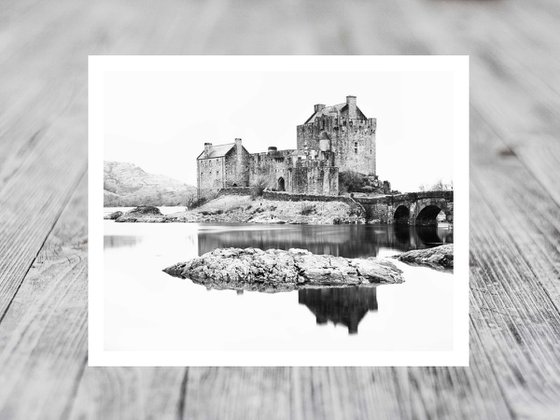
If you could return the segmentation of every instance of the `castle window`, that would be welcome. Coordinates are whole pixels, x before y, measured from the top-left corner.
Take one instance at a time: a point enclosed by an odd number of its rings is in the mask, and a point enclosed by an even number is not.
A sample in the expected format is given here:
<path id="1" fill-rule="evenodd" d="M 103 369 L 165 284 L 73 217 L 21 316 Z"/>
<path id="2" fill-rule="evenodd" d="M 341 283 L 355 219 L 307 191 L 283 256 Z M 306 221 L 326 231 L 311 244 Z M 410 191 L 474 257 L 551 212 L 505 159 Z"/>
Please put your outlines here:
<path id="1" fill-rule="evenodd" d="M 354 144 L 354 149 L 356 155 L 358 152 L 358 144 L 356 141 Z"/>

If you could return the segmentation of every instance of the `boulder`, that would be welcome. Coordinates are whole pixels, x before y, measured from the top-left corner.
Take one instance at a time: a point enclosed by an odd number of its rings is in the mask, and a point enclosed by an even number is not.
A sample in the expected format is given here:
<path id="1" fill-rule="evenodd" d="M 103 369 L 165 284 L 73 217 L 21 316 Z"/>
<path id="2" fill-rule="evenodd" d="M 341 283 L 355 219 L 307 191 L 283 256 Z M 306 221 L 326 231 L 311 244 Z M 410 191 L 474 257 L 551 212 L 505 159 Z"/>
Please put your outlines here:
<path id="1" fill-rule="evenodd" d="M 351 259 L 326 255 L 317 255 L 302 249 L 293 249 L 285 250 L 275 249 L 263 250 L 255 248 L 220 248 L 185 262 L 178 263 L 162 270 L 170 275 L 182 278 L 187 278 L 198 284 L 214 289 L 253 290 L 269 292 L 289 291 L 306 287 L 337 287 L 363 285 L 374 286 L 381 283 L 403 283 L 402 272 L 392 262 L 375 258 L 361 259 Z"/>
<path id="2" fill-rule="evenodd" d="M 115 220 L 122 216 L 124 212 L 120 211 L 116 211 L 114 212 L 113 212 L 104 216 L 104 219 L 107 220 Z"/>
<path id="3" fill-rule="evenodd" d="M 425 249 L 408 251 L 395 257 L 401 261 L 406 263 L 420 265 L 426 265 L 435 268 L 453 269 L 453 244 L 444 245 Z"/>
<path id="4" fill-rule="evenodd" d="M 115 220 L 118 222 L 159 222 L 163 221 L 164 216 L 157 207 L 153 206 L 139 206 L 123 214 Z"/>
<path id="5" fill-rule="evenodd" d="M 152 206 L 139 206 L 135 208 L 126 213 L 128 215 L 162 215 L 158 207 Z"/>

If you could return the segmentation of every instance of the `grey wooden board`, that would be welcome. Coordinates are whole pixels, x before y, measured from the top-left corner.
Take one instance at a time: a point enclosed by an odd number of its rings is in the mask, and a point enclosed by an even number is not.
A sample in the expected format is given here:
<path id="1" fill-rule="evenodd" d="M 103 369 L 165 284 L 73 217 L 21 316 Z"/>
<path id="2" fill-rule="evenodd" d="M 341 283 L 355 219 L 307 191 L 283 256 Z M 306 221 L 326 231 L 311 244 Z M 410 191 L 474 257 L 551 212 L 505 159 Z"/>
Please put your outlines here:
<path id="1" fill-rule="evenodd" d="M 273 0 L 99 1 L 49 1 L 7 0 L 0 5 L 0 336 L 0 418 L 131 418 L 305 419 L 310 418 L 560 418 L 560 190 L 557 180 L 560 174 L 560 41 L 560 4 L 555 0 L 452 0 L 337 1 L 333 0 Z M 471 211 L 470 292 L 471 366 L 467 368 L 88 368 L 87 361 L 87 54 L 199 54 L 469 54 L 471 58 Z"/>

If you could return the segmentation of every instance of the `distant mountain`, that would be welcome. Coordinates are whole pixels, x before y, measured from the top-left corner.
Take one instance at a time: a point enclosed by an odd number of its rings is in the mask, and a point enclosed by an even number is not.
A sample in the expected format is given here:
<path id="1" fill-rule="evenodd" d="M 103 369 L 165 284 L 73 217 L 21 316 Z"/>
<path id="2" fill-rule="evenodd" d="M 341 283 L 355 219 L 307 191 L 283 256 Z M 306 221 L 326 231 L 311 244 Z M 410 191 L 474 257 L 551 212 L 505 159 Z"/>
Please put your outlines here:
<path id="1" fill-rule="evenodd" d="M 142 205 L 163 206 L 173 206 L 186 205 L 187 199 L 191 196 L 196 195 L 196 188 L 178 180 L 161 175 L 149 174 L 135 164 L 110 161 L 104 161 L 104 207 L 138 206 Z"/>

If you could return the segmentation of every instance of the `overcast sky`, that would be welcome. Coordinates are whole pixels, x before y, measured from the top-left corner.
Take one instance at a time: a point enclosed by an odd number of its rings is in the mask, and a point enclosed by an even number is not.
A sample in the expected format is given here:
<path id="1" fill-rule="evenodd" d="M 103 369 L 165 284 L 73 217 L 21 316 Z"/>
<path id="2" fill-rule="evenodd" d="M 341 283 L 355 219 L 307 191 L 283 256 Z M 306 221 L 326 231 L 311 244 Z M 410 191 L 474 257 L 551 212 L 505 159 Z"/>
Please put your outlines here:
<path id="1" fill-rule="evenodd" d="M 320 103 L 330 105 L 344 102 L 347 95 L 357 95 L 357 105 L 368 118 L 377 117 L 377 172 L 381 179 L 390 181 L 393 188 L 403 191 L 416 191 L 421 184 L 432 184 L 440 180 L 450 182 L 453 174 L 453 81 L 451 73 L 443 72 L 246 72 L 176 72 L 122 71 L 107 73 L 105 88 L 105 159 L 134 163 L 148 172 L 166 175 L 196 186 L 196 156 L 202 151 L 204 141 L 218 144 L 231 142 L 239 136 L 249 152 L 265 151 L 270 144 L 282 149 L 296 147 L 296 126 L 303 123 L 313 112 L 313 104 Z"/>

